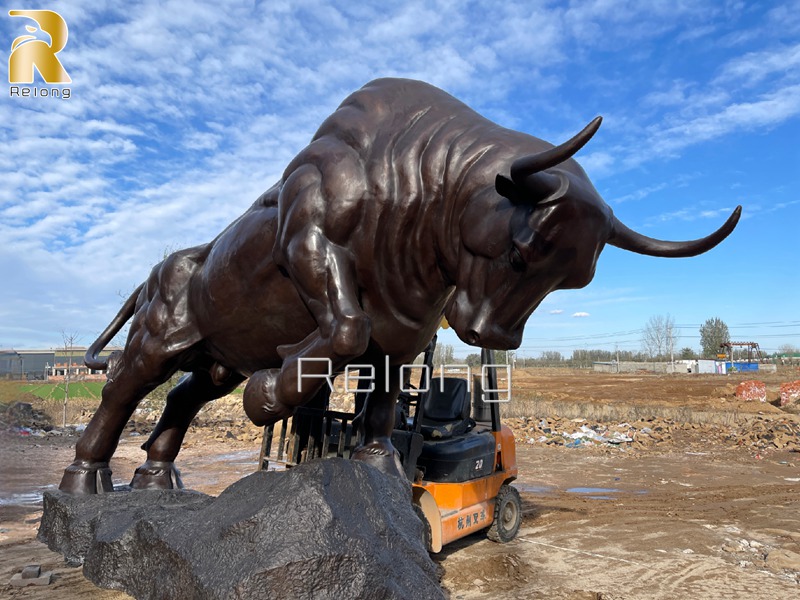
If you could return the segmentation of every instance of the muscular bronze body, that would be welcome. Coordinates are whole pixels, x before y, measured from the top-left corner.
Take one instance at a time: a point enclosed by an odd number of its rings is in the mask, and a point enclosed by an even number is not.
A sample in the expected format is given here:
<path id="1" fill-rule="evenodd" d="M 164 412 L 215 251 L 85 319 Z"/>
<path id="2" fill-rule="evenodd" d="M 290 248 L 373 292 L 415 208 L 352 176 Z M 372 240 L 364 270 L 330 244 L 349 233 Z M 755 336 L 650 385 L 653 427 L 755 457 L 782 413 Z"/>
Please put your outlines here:
<path id="1" fill-rule="evenodd" d="M 599 254 L 606 243 L 646 255 L 670 257 L 693 256 L 713 248 L 734 229 L 741 211 L 739 206 L 720 229 L 706 238 L 689 242 L 665 242 L 640 235 L 617 221 L 572 156 L 591 138 L 601 123 L 598 117 L 571 140 L 556 147 L 534 137 L 500 127 L 441 90 L 419 81 L 381 78 L 351 95 L 322 125 L 310 144 L 289 164 L 281 179 L 211 243 L 174 253 L 155 268 L 87 353 L 87 366 L 109 370 L 101 405 L 76 447 L 76 461 L 66 470 L 60 488 L 77 494 L 110 490 L 107 466 L 124 427 L 141 398 L 180 369 L 189 373 L 169 394 L 165 411 L 146 445 L 147 462 L 136 470 L 133 487 L 171 487 L 177 484 L 173 463 L 191 420 L 206 402 L 223 396 L 249 377 L 244 396 L 246 413 L 257 424 L 275 423 L 314 396 L 325 380 L 298 377 L 299 359 L 330 359 L 335 373 L 349 364 L 373 364 L 377 381 L 361 416 L 365 442 L 353 455 L 393 474 L 399 470 L 390 438 L 399 383 L 397 366 L 409 362 L 427 346 L 443 315 L 464 343 L 506 350 L 520 346 L 525 321 L 551 290 L 583 287 L 591 281 Z M 104 363 L 96 355 L 130 318 L 134 318 L 125 349 Z M 327 372 L 326 361 L 303 361 L 303 373 Z"/>

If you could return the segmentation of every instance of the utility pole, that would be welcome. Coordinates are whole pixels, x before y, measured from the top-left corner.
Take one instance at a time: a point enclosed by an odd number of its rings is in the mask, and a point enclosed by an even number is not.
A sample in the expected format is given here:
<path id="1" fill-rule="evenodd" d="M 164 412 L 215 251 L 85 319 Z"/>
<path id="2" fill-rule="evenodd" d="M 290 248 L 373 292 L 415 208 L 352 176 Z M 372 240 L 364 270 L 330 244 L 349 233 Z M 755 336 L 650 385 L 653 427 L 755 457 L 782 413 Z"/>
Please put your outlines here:
<path id="1" fill-rule="evenodd" d="M 674 360 L 674 343 L 675 337 L 670 327 L 669 340 L 670 359 L 671 369 L 671 373 L 673 374 L 675 373 Z"/>

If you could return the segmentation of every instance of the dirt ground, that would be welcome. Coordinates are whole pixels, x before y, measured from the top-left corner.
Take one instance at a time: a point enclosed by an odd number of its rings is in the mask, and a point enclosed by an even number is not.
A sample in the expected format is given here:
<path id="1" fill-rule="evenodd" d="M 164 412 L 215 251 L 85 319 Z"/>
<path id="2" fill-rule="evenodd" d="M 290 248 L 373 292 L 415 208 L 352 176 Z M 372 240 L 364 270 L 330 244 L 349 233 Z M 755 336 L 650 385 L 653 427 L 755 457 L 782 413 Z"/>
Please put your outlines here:
<path id="1" fill-rule="evenodd" d="M 674 376 L 597 374 L 584 371 L 532 370 L 515 372 L 513 401 L 505 410 L 516 436 L 519 477 L 515 484 L 523 497 L 524 517 L 520 535 L 508 545 L 493 544 L 480 534 L 455 542 L 433 558 L 442 566 L 444 586 L 453 599 L 511 598 L 602 599 L 743 597 L 773 599 L 800 597 L 800 417 L 768 403 L 742 402 L 734 398 L 735 385 L 746 376 Z M 67 568 L 60 557 L 35 540 L 41 509 L 41 492 L 57 485 L 64 467 L 71 462 L 77 438 L 32 428 L 31 432 L 7 427 L 0 437 L 0 597 L 61 599 L 129 597 L 119 592 L 94 588 L 76 568 Z M 200 415 L 178 460 L 186 486 L 214 495 L 255 468 L 258 450 L 258 429 L 247 425 L 234 399 L 221 401 Z M 145 454 L 138 448 L 156 415 L 144 410 L 127 430 L 112 464 L 115 481 L 125 484 Z M 8 583 L 14 574 L 32 562 L 54 572 L 54 582 L 48 587 L 12 588 Z M 768 400 L 775 401 L 780 383 L 800 379 L 796 370 L 759 377 L 767 383 Z"/>

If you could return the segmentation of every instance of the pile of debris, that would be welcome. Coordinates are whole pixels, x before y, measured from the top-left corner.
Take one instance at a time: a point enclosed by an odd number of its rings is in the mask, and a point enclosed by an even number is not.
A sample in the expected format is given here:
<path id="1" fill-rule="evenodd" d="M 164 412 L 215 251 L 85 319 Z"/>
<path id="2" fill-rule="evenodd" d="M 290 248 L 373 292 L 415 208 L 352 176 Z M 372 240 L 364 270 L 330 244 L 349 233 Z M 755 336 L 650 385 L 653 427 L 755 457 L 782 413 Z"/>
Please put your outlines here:
<path id="1" fill-rule="evenodd" d="M 260 440 L 263 429 L 252 424 L 244 412 L 241 396 L 232 394 L 207 404 L 199 413 L 190 426 L 186 441 L 190 446 L 192 442 L 192 435 L 201 432 L 207 435 L 211 435 L 216 439 L 233 439 L 245 442 Z M 163 411 L 163 407 L 158 403 L 149 402 L 146 398 L 134 412 L 126 427 L 128 436 L 149 436 L 155 427 Z"/>
<path id="2" fill-rule="evenodd" d="M 744 401 L 755 401 L 766 402 L 767 398 L 767 392 L 766 385 L 763 381 L 747 380 L 739 383 L 736 389 L 735 394 L 736 397 Z"/>
<path id="3" fill-rule="evenodd" d="M 781 407 L 790 408 L 788 407 L 800 408 L 800 380 L 788 382 L 781 385 L 780 390 L 780 398 L 779 403 Z"/>
<path id="4" fill-rule="evenodd" d="M 715 445 L 727 448 L 743 448 L 755 451 L 778 449 L 800 452 L 800 421 L 790 418 L 768 418 L 759 416 L 731 425 L 712 423 L 686 423 L 664 418 L 652 417 L 631 422 L 613 423 L 592 422 L 582 418 L 570 419 L 556 417 L 538 418 L 526 417 L 505 419 L 505 424 L 512 428 L 519 443 L 544 446 L 559 446 L 571 448 L 592 446 L 608 449 L 620 448 L 631 450 L 675 446 L 687 450 L 703 450 Z"/>
<path id="5" fill-rule="evenodd" d="M 38 437 L 42 437 L 52 431 L 56 431 L 48 415 L 34 408 L 31 403 L 19 401 L 9 405 L 1 405 L 6 410 L 0 410 L 0 431 L 4 431 L 23 436 L 34 435 Z"/>

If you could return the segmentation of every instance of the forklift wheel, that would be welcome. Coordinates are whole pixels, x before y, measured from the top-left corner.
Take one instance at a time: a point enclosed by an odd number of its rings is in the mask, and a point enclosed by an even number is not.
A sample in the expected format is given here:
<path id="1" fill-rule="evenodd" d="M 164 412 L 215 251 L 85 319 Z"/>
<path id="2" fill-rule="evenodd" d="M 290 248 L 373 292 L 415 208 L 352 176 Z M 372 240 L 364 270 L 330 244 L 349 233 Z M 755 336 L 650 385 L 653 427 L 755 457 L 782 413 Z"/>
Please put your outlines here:
<path id="1" fill-rule="evenodd" d="M 421 507 L 415 503 L 412 505 L 415 513 L 422 523 L 423 527 L 423 537 L 422 541 L 426 551 L 431 552 L 432 538 L 431 527 Z"/>
<path id="2" fill-rule="evenodd" d="M 521 522 L 521 501 L 518 491 L 510 485 L 504 484 L 499 489 L 495 502 L 495 510 L 493 522 L 487 532 L 487 537 L 493 541 L 500 543 L 504 543 L 509 542 L 514 539 L 519 529 Z"/>

